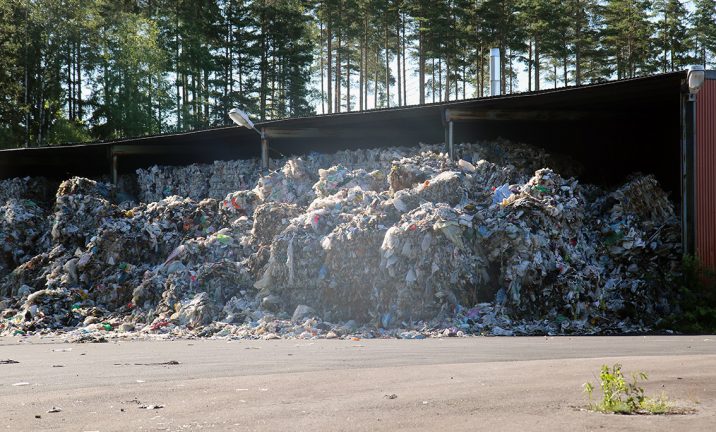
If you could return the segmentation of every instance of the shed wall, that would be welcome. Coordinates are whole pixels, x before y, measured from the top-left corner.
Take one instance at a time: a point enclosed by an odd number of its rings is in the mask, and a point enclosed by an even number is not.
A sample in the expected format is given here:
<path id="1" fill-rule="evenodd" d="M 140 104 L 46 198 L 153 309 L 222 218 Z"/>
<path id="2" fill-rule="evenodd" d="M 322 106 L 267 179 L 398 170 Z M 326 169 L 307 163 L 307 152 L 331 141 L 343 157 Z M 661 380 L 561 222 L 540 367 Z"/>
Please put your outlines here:
<path id="1" fill-rule="evenodd" d="M 706 80 L 697 96 L 696 109 L 696 185 L 695 189 L 696 199 L 696 254 L 705 266 L 716 269 L 716 79 Z"/>

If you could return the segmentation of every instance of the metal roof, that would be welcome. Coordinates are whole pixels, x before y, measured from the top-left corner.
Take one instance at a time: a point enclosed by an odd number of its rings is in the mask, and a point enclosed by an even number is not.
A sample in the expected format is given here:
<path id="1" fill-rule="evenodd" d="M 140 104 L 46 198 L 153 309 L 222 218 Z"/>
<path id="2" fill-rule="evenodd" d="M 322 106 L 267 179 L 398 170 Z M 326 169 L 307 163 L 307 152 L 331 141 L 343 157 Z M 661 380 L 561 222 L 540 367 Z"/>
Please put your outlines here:
<path id="1" fill-rule="evenodd" d="M 672 121 L 678 122 L 679 95 L 684 71 L 580 86 L 432 104 L 259 122 L 256 127 L 266 127 L 272 149 L 284 154 L 299 154 L 313 151 L 328 152 L 342 149 L 398 145 L 415 145 L 419 142 L 442 142 L 444 138 L 444 115 L 458 122 L 455 127 L 456 141 L 462 141 L 502 137 L 539 145 L 583 157 L 590 153 L 587 149 L 600 141 L 633 145 L 638 141 L 640 151 L 654 147 L 648 140 L 674 137 Z M 116 141 L 0 151 L 0 178 L 23 176 L 44 176 L 60 179 L 75 175 L 94 177 L 109 174 L 113 155 L 117 155 L 119 172 L 127 172 L 157 164 L 175 165 L 254 157 L 259 157 L 259 139 L 256 133 L 247 129 L 230 126 L 188 132 L 122 139 Z M 613 128 L 631 127 L 619 133 Z"/>

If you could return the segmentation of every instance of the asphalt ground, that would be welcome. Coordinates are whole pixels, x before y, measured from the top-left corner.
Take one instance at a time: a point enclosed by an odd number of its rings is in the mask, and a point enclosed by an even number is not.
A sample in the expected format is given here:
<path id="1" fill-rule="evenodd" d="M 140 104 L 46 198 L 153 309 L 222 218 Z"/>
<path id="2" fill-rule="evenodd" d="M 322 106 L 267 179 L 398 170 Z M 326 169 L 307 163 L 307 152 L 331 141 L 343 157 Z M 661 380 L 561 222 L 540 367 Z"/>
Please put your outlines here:
<path id="1" fill-rule="evenodd" d="M 179 431 L 183 430 L 252 431 L 591 431 L 716 431 L 716 336 L 642 336 L 632 337 L 479 337 L 412 340 L 314 340 L 228 341 L 218 340 L 129 341 L 100 344 L 67 344 L 58 339 L 0 338 L 0 428 L 15 431 Z M 692 414 L 649 416 L 607 415 L 583 410 L 588 403 L 581 384 L 595 380 L 601 364 L 621 363 L 627 373 L 645 370 L 649 375 L 645 393 L 652 395 L 666 394 L 674 406 L 690 410 Z"/>

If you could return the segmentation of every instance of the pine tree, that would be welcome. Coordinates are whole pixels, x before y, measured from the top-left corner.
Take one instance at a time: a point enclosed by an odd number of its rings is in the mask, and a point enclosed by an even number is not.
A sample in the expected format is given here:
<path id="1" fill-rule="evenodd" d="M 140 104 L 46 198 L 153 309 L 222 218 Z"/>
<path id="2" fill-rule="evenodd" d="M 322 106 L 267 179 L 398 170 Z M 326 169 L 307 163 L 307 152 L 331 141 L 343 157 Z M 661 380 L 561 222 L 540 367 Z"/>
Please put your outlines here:
<path id="1" fill-rule="evenodd" d="M 412 53 L 411 57 L 417 65 L 419 104 L 424 104 L 426 95 L 426 76 L 427 54 L 427 43 L 429 27 L 429 11 L 431 2 L 427 0 L 408 0 L 405 5 L 405 10 L 412 22 L 412 25 L 408 26 L 408 38 L 416 44 L 418 48 Z"/>
<path id="2" fill-rule="evenodd" d="M 524 47 L 524 28 L 519 21 L 519 16 L 520 4 L 515 0 L 507 0 L 503 1 L 491 0 L 485 0 L 481 4 L 477 13 L 482 15 L 483 23 L 483 34 L 487 42 L 491 46 L 486 46 L 484 56 L 489 56 L 489 49 L 495 47 L 500 48 L 500 62 L 501 92 L 505 93 L 508 75 L 508 71 L 511 67 L 511 63 L 507 61 L 508 51 L 513 52 L 521 52 Z"/>
<path id="3" fill-rule="evenodd" d="M 25 44 L 27 28 L 22 24 L 28 22 L 24 18 L 30 12 L 20 1 L 8 1 L 0 3 L 0 61 L 3 65 L 3 73 L 0 73 L 0 147 L 15 147 L 28 143 L 25 139 L 26 132 L 22 126 L 27 123 L 28 118 L 23 115 L 23 111 L 29 114 L 29 107 L 25 100 L 24 84 L 27 64 L 24 60 L 28 57 Z"/>
<path id="4" fill-rule="evenodd" d="M 166 65 L 165 54 L 159 43 L 159 31 L 154 21 L 145 17 L 135 4 L 99 0 L 95 12 L 97 21 L 94 25 L 99 29 L 98 36 L 93 42 L 96 54 L 93 60 L 91 104 L 95 107 L 89 121 L 92 126 L 92 132 L 97 138 L 106 139 L 139 135 L 161 132 L 165 114 L 161 114 L 168 98 L 168 87 L 164 73 Z"/>
<path id="5" fill-rule="evenodd" d="M 310 66 L 313 60 L 313 48 L 311 44 L 310 27 L 312 23 L 310 15 L 299 0 L 287 0 L 283 2 L 273 2 L 265 0 L 259 0 L 251 4 L 252 12 L 258 17 L 258 44 L 260 48 L 259 77 L 259 114 L 261 119 L 278 118 L 294 115 L 305 115 L 313 112 L 307 100 L 309 94 Z"/>
<path id="6" fill-rule="evenodd" d="M 694 59 L 707 68 L 709 65 L 716 66 L 716 0 L 694 0 L 694 10 L 691 21 L 691 38 L 695 52 Z"/>
<path id="7" fill-rule="evenodd" d="M 666 72 L 681 69 L 691 62 L 691 58 L 688 52 L 689 47 L 692 45 L 688 37 L 690 36 L 686 26 L 688 19 L 688 12 L 682 3 L 678 0 L 658 0 L 655 4 L 655 9 L 657 14 L 655 42 L 659 52 L 659 56 L 658 61 L 660 65 L 661 72 Z"/>
<path id="8" fill-rule="evenodd" d="M 540 90 L 545 52 L 545 45 L 549 43 L 550 22 L 553 17 L 550 2 L 547 0 L 522 0 L 519 6 L 521 22 L 521 27 L 525 30 L 528 40 L 528 73 L 530 77 L 534 76 L 534 87 L 528 85 L 528 90 Z"/>
<path id="9" fill-rule="evenodd" d="M 616 72 L 617 79 L 628 78 L 653 72 L 656 68 L 653 38 L 653 24 L 648 18 L 652 13 L 651 1 L 647 0 L 607 0 L 604 10 L 604 25 L 602 40 L 613 72 Z"/>
<path id="10" fill-rule="evenodd" d="M 600 48 L 599 31 L 601 20 L 599 5 L 596 0 L 568 0 L 566 5 L 571 42 L 574 66 L 574 81 L 577 86 L 587 82 L 594 82 L 600 77 L 604 62 L 602 60 L 604 56 Z"/>

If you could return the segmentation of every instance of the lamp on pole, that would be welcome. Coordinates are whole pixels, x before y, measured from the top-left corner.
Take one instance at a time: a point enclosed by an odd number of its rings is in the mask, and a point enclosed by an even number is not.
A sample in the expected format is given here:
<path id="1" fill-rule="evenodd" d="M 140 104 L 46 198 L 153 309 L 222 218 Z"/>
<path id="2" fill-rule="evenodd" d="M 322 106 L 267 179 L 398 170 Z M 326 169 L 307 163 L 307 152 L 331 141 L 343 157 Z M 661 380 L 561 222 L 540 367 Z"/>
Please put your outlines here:
<path id="1" fill-rule="evenodd" d="M 265 172 L 269 170 L 268 139 L 264 127 L 261 130 L 257 129 L 246 113 L 236 108 L 232 108 L 229 112 L 229 116 L 237 126 L 248 128 L 253 130 L 258 133 L 261 139 L 261 158 L 262 168 Z"/>

